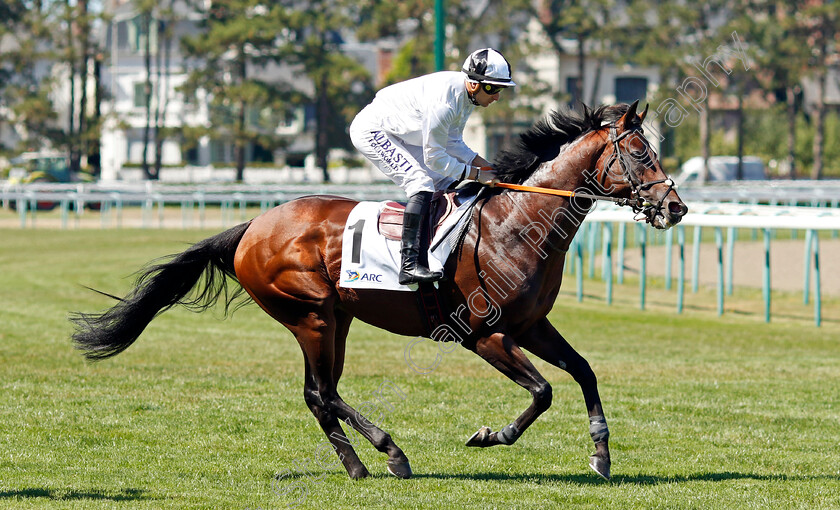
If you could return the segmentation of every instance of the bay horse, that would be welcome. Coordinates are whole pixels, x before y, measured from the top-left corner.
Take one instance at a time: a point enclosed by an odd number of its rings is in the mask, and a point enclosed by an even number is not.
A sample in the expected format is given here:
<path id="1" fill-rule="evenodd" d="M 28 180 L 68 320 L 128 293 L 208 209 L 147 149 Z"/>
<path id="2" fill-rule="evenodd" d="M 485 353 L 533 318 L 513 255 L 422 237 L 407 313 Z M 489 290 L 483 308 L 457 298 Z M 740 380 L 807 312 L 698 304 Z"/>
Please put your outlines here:
<path id="1" fill-rule="evenodd" d="M 178 303 L 202 311 L 223 297 L 228 306 L 243 289 L 265 312 L 292 332 L 304 354 L 304 399 L 339 456 L 349 476 L 355 479 L 369 475 L 339 423 L 343 421 L 388 456 L 387 471 L 403 479 L 412 475 L 408 459 L 389 434 L 370 422 L 344 401 L 336 389 L 344 367 L 346 338 L 353 317 L 396 334 L 457 341 L 532 394 L 532 403 L 520 416 L 496 432 L 484 426 L 467 441 L 467 446 L 511 445 L 552 403 L 552 388 L 529 360 L 523 349 L 570 374 L 582 389 L 595 449 L 588 465 L 604 478 L 610 479 L 609 433 L 593 370 L 546 318 L 558 296 L 567 251 L 576 231 L 594 203 L 591 197 L 611 198 L 629 205 L 651 225 L 662 230 L 678 223 L 687 211 L 641 130 L 646 112 L 637 115 L 637 103 L 551 113 L 522 134 L 516 144 L 496 157 L 495 168 L 502 182 L 577 192 L 576 198 L 489 188 L 479 196 L 459 245 L 444 266 L 445 280 L 439 282 L 439 293 L 454 311 L 443 325 L 431 332 L 413 292 L 346 289 L 339 284 L 343 233 L 348 215 L 357 202 L 344 197 L 306 196 L 280 205 L 243 224 L 199 242 L 183 252 L 143 270 L 133 290 L 109 310 L 93 314 L 75 313 L 73 341 L 90 361 L 114 356 L 131 345 L 155 316 Z M 228 277 L 241 287 L 231 294 L 226 287 Z"/>

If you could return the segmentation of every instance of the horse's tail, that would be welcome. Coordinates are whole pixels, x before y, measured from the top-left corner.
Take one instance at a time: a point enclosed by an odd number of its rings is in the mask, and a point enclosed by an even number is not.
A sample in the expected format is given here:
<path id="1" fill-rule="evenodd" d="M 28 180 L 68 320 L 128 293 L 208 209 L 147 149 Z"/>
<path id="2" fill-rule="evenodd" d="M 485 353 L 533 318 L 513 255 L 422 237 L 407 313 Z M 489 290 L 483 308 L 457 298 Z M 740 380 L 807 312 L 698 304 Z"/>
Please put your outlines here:
<path id="1" fill-rule="evenodd" d="M 72 336 L 75 346 L 82 351 L 87 359 L 96 361 L 117 355 L 135 342 L 145 328 L 157 315 L 178 304 L 183 305 L 197 312 L 206 310 L 224 295 L 226 313 L 232 302 L 245 290 L 239 286 L 234 292 L 227 292 L 227 276 L 238 283 L 234 268 L 234 257 L 236 249 L 251 222 L 246 222 L 195 244 L 182 253 L 164 258 L 162 262 L 150 266 L 141 270 L 133 290 L 113 307 L 101 313 L 89 314 L 75 313 L 70 316 L 77 330 Z M 204 277 L 203 285 L 197 286 L 203 273 Z"/>

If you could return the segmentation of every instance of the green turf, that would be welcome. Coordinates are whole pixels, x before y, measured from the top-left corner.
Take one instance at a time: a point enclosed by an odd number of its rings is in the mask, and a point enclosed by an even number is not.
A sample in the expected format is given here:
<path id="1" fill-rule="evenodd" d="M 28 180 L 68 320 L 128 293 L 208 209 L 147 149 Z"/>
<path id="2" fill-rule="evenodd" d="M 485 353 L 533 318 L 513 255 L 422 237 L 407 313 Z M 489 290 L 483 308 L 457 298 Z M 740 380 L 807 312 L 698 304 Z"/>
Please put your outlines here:
<path id="1" fill-rule="evenodd" d="M 114 359 L 88 365 L 69 343 L 68 310 L 100 310 L 109 300 L 80 287 L 80 283 L 119 295 L 130 287 L 129 275 L 144 263 L 212 233 L 193 231 L 39 231 L 0 230 L 0 385 L 0 508 L 169 508 L 280 509 L 301 500 L 299 508 L 452 508 L 456 509 L 529 508 L 803 508 L 840 508 L 840 322 L 831 319 L 817 329 L 805 314 L 764 324 L 758 311 L 715 316 L 713 294 L 687 295 L 687 313 L 676 316 L 666 294 L 652 296 L 648 311 L 638 311 L 633 285 L 616 288 L 616 303 L 608 309 L 596 293 L 603 283 L 587 282 L 587 299 L 577 304 L 572 279 L 551 314 L 552 321 L 589 361 L 597 375 L 612 436 L 613 483 L 602 482 L 585 464 L 592 449 L 581 392 L 568 375 L 539 361 L 535 363 L 554 388 L 553 406 L 511 447 L 467 449 L 462 443 L 483 424 L 499 429 L 529 405 L 528 395 L 481 360 L 460 348 L 446 355 L 433 373 L 419 376 L 406 365 L 402 352 L 410 340 L 354 323 L 340 392 L 352 406 L 371 400 L 381 383 L 392 380 L 406 395 L 392 398 L 393 410 L 382 407 L 383 426 L 411 459 L 416 477 L 402 481 L 385 474 L 385 457 L 364 443 L 357 450 L 373 476 L 352 482 L 330 456 L 320 467 L 317 447 L 326 439 L 302 400 L 302 358 L 291 335 L 252 305 L 222 321 L 220 310 L 199 315 L 176 309 L 156 319 L 136 344 Z M 432 360 L 436 352 L 423 345 L 413 352 L 418 360 Z M 294 473 L 272 484 L 273 474 L 288 470 Z"/>

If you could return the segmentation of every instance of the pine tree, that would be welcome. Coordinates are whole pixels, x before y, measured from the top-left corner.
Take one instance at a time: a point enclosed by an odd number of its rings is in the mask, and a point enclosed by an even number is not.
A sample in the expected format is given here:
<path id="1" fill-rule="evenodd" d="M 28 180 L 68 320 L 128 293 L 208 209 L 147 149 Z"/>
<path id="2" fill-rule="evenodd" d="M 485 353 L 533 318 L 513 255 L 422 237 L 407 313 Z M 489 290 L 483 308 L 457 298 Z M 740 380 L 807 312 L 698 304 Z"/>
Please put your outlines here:
<path id="1" fill-rule="evenodd" d="M 790 179 L 796 179 L 796 135 L 797 95 L 808 58 L 807 46 L 802 43 L 802 38 L 797 27 L 798 2 L 779 2 L 775 0 L 743 2 L 738 6 L 736 15 L 729 26 L 742 34 L 745 39 L 752 41 L 747 50 L 757 66 L 753 75 L 767 98 L 780 98 L 785 107 L 787 139 L 787 148 L 786 165 Z"/>
<path id="2" fill-rule="evenodd" d="M 233 140 L 237 180 L 243 180 L 247 148 L 253 143 L 278 144 L 278 138 L 274 135 L 278 122 L 289 114 L 290 108 L 301 100 L 301 93 L 286 83 L 271 83 L 263 78 L 262 72 L 269 63 L 278 64 L 288 60 L 292 54 L 288 41 L 290 34 L 291 16 L 289 10 L 278 2 L 265 3 L 260 0 L 228 0 L 211 2 L 202 23 L 203 33 L 182 39 L 182 48 L 191 65 L 189 76 L 181 91 L 188 97 L 196 97 L 201 92 L 209 101 L 210 127 L 193 129 L 193 136 L 209 135 L 216 140 Z M 252 113 L 269 117 L 267 124 L 249 121 L 248 115 Z"/>
<path id="3" fill-rule="evenodd" d="M 48 73 L 52 63 L 58 60 L 58 49 L 54 43 L 53 33 L 58 33 L 62 22 L 60 14 L 62 6 L 60 2 L 30 2 L 23 0 L 10 0 L 3 3 L 0 9 L 0 37 L 3 41 L 4 49 L 3 59 L 0 65 L 0 112 L 20 138 L 19 146 L 9 148 L 17 152 L 23 150 L 36 150 L 42 147 L 65 147 L 67 138 L 62 129 L 57 125 L 58 119 L 51 95 L 55 84 L 54 78 Z"/>
<path id="4" fill-rule="evenodd" d="M 829 66 L 836 65 L 840 58 L 840 5 L 836 2 L 820 0 L 805 1 L 800 13 L 799 26 L 805 43 L 810 52 L 811 57 L 808 62 L 807 73 L 814 81 L 816 85 L 816 100 L 814 108 L 814 130 L 812 179 L 819 179 L 823 177 L 825 154 L 825 122 L 827 110 L 826 101 L 826 94 Z"/>
<path id="5" fill-rule="evenodd" d="M 371 97 L 371 86 L 367 71 L 357 62 L 341 52 L 341 29 L 352 25 L 350 14 L 352 5 L 339 0 L 312 0 L 291 10 L 291 26 L 295 27 L 290 44 L 295 56 L 294 61 L 301 66 L 304 74 L 313 83 L 314 91 L 310 99 L 315 105 L 315 147 L 316 165 L 321 169 L 324 181 L 330 181 L 328 156 L 331 148 L 353 148 L 346 130 L 354 115 Z"/>

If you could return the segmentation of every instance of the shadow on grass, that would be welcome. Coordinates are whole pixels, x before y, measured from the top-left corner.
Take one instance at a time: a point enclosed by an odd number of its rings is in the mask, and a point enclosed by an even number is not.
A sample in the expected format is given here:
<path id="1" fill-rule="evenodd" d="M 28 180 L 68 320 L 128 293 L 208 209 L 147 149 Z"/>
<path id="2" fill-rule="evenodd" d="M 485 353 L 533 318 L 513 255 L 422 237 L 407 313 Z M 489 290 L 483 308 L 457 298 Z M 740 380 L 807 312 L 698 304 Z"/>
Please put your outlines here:
<path id="1" fill-rule="evenodd" d="M 143 494 L 144 490 L 128 488 L 117 492 L 102 490 L 79 491 L 60 489 L 29 488 L 13 491 L 0 491 L 0 499 L 33 498 L 45 498 L 58 501 L 67 500 L 79 500 L 90 499 L 95 500 L 128 501 L 153 499 Z"/>
<path id="2" fill-rule="evenodd" d="M 579 474 L 557 475 L 535 474 L 521 473 L 517 474 L 499 473 L 492 473 L 436 474 L 414 474 L 414 478 L 502 481 L 549 483 L 565 482 L 583 485 L 602 484 L 620 484 L 653 485 L 699 481 L 705 481 L 714 482 L 745 479 L 763 481 L 811 481 L 815 480 L 840 481 L 840 476 L 832 475 L 799 476 L 781 475 L 762 475 L 750 473 L 727 472 L 717 473 L 700 473 L 687 475 L 667 476 L 646 475 L 642 474 L 632 475 L 614 475 L 609 483 L 595 474 Z"/>
<path id="3" fill-rule="evenodd" d="M 607 485 L 630 484 L 644 486 L 692 482 L 718 482 L 736 480 L 748 480 L 778 482 L 805 481 L 814 481 L 819 480 L 840 482 L 840 475 L 808 475 L 762 474 L 731 472 L 709 473 L 698 473 L 685 475 L 665 476 L 640 474 L 630 475 L 614 475 L 609 482 L 594 473 L 569 474 L 508 473 L 496 472 L 476 472 L 472 473 L 413 473 L 412 479 L 426 479 L 507 482 L 528 482 L 540 484 L 553 483 L 569 483 L 581 485 Z M 324 476 L 334 475 L 345 478 L 347 474 L 338 470 L 301 473 L 289 473 L 279 478 L 274 476 L 274 480 L 295 480 L 308 479 L 322 481 Z M 376 472 L 369 475 L 368 479 L 377 480 L 396 479 L 393 475 L 383 472 Z"/>
<path id="4" fill-rule="evenodd" d="M 723 472 L 721 473 L 700 473 L 688 475 L 668 476 L 656 476 L 639 474 L 632 476 L 614 476 L 611 482 L 618 483 L 624 483 L 640 485 L 654 485 L 670 483 L 677 483 L 697 481 L 709 481 L 713 482 L 735 480 L 749 479 L 750 480 L 782 482 L 789 481 L 812 481 L 817 480 L 836 481 L 840 481 L 840 476 L 834 475 L 826 475 L 794 476 L 782 474 L 774 475 L 762 475 L 751 473 Z"/>

